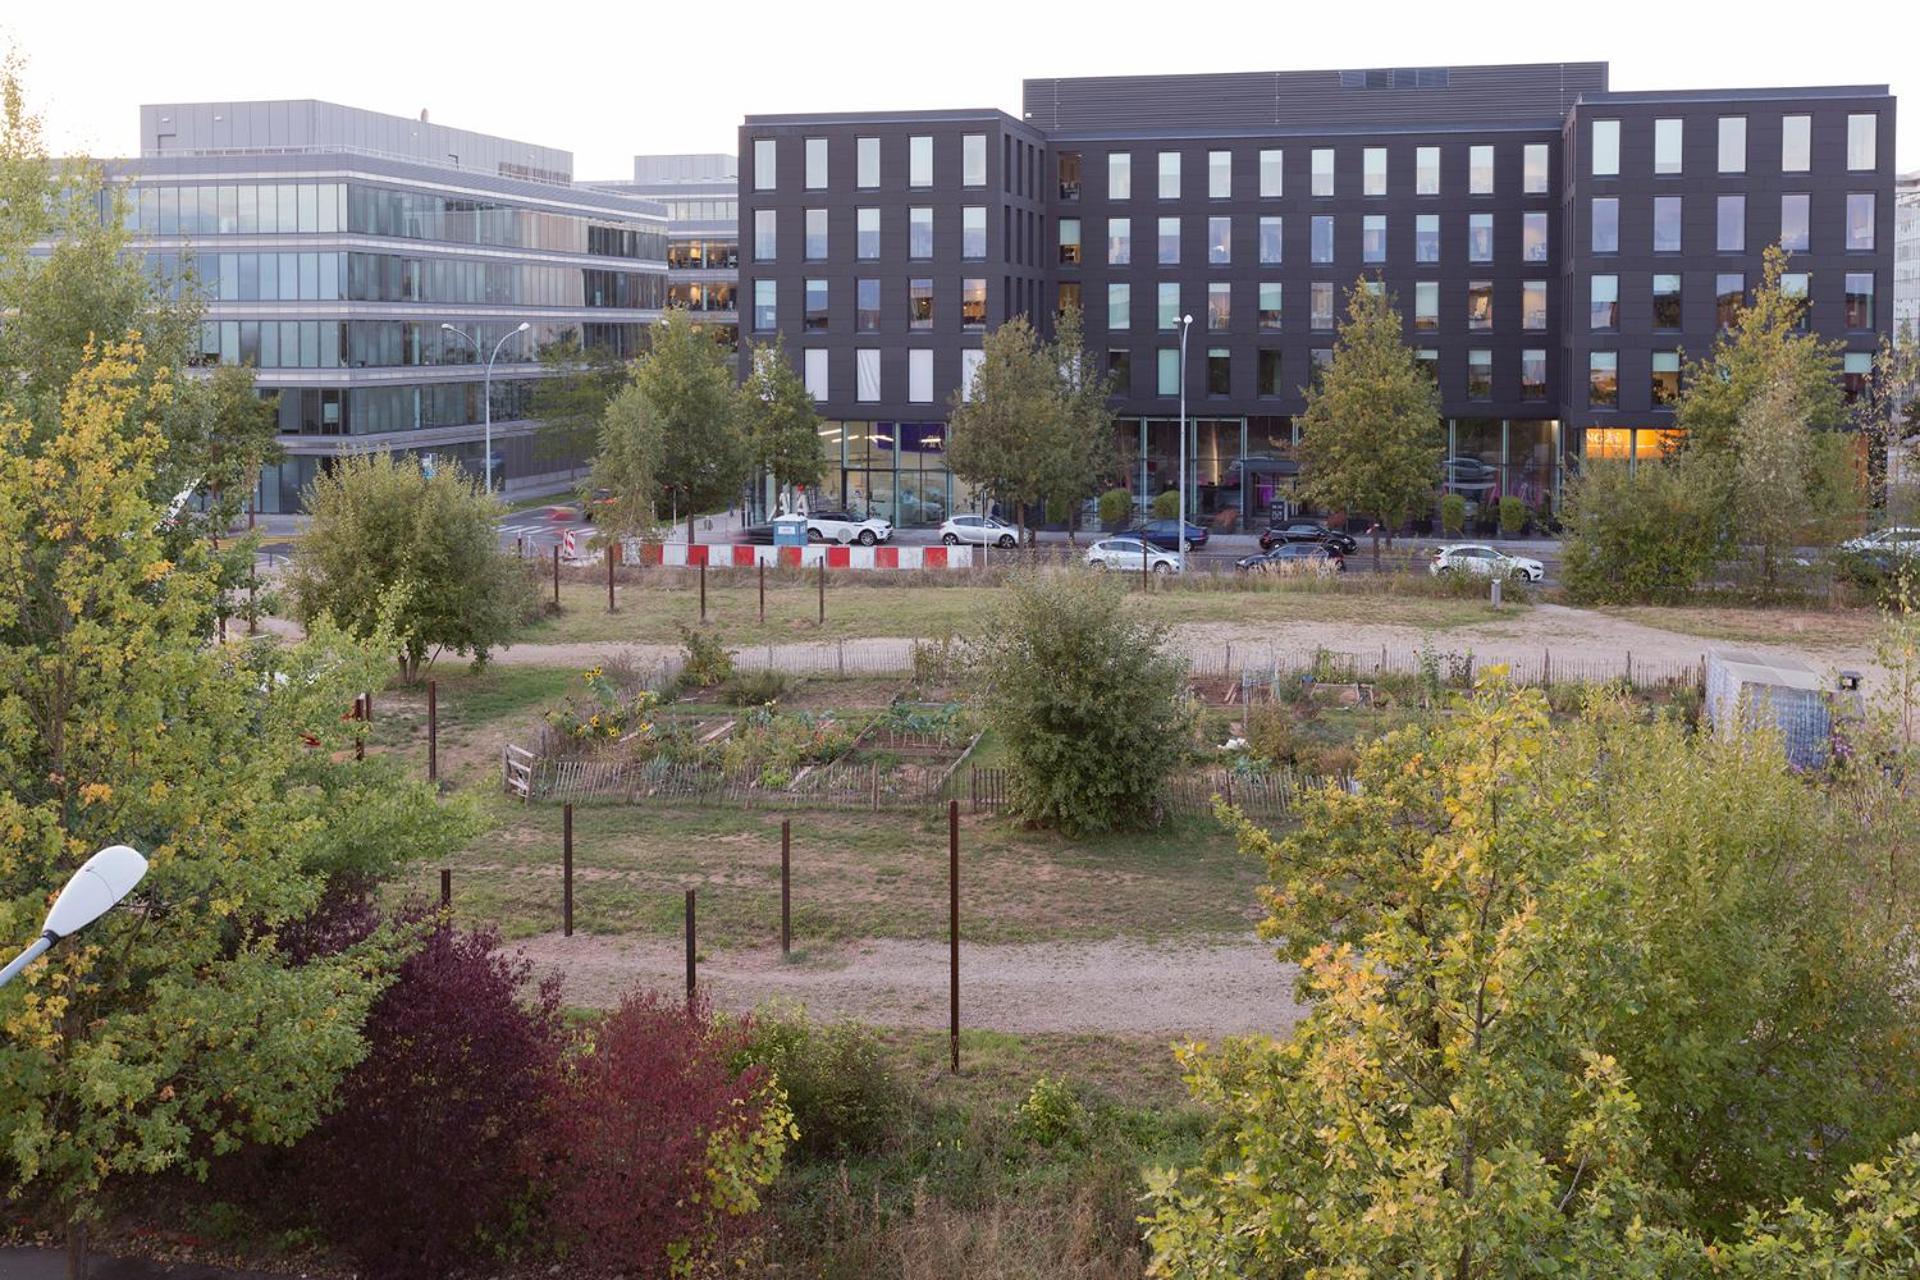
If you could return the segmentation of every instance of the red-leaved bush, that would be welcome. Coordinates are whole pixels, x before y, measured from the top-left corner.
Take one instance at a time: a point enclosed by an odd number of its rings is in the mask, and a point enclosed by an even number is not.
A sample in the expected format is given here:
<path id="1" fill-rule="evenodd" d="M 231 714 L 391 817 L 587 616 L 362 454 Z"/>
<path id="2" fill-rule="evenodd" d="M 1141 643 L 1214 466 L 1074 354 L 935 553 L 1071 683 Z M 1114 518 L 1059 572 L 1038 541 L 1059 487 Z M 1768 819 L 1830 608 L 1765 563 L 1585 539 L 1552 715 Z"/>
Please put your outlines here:
<path id="1" fill-rule="evenodd" d="M 568 1250 L 570 1265 L 586 1271 L 640 1277 L 699 1274 L 740 1249 L 756 1224 L 760 1189 L 772 1182 L 794 1130 L 783 1096 L 759 1066 L 740 1067 L 749 1029 L 744 1023 L 718 1024 L 703 1002 L 688 1007 L 652 992 L 635 992 L 596 1029 L 569 1064 L 565 1102 L 555 1114 L 556 1154 L 547 1209 Z"/>
<path id="2" fill-rule="evenodd" d="M 496 934 L 457 930 L 443 919 L 427 924 L 424 941 L 401 965 L 397 979 L 377 1000 L 365 1027 L 369 1055 L 343 1080 L 338 1109 L 290 1153 L 292 1185 L 330 1241 L 353 1255 L 370 1277 L 441 1276 L 507 1236 L 524 1208 L 546 1139 L 564 1040 L 557 978 L 529 990 L 531 963 L 498 952 Z"/>

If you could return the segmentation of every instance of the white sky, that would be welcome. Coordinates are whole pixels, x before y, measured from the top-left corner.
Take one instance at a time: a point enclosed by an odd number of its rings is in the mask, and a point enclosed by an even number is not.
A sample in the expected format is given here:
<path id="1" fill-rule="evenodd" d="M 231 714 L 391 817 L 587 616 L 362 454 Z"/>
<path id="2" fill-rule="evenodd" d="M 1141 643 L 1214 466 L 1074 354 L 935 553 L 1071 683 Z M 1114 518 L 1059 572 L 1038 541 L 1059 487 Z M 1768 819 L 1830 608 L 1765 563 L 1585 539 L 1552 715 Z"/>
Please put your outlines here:
<path id="1" fill-rule="evenodd" d="M 1911 0 L 1857 0 L 1849 4 L 1615 0 L 1605 4 L 1460 0 L 1160 0 L 1156 2 L 752 0 L 664 7 L 654 3 L 343 0 L 293 6 L 206 0 L 171 9 L 143 0 L 87 4 L 10 0 L 0 6 L 0 42 L 25 54 L 28 89 L 57 150 L 111 157 L 137 151 L 139 103 L 313 97 L 412 117 L 426 106 L 435 122 L 573 151 L 578 178 L 629 177 L 633 154 L 733 150 L 744 113 L 993 106 L 1018 115 L 1024 77 L 1607 60 L 1615 90 L 1883 83 L 1920 110 L 1920 7 Z M 1920 169 L 1920 115 L 1896 131 L 1899 170 Z"/>

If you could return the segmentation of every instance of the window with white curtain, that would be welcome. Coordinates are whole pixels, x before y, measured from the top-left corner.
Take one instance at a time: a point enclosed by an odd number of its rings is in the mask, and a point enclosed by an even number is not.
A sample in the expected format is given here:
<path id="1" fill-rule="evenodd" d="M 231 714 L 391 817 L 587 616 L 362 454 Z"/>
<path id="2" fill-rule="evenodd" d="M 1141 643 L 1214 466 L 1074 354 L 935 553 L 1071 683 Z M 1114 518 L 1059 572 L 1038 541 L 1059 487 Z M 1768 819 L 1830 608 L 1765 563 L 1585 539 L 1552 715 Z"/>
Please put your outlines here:
<path id="1" fill-rule="evenodd" d="M 881 398 L 881 352 L 876 349 L 858 349 L 856 353 L 856 399 L 861 402 L 878 402 Z"/>
<path id="2" fill-rule="evenodd" d="M 933 351 L 926 349 L 909 350 L 909 377 L 908 400 L 917 403 L 930 403 L 933 398 Z"/>
<path id="3" fill-rule="evenodd" d="M 829 351 L 823 349 L 807 349 L 805 353 L 804 370 L 804 377 L 806 388 L 815 401 L 820 402 L 829 399 L 828 366 Z"/>

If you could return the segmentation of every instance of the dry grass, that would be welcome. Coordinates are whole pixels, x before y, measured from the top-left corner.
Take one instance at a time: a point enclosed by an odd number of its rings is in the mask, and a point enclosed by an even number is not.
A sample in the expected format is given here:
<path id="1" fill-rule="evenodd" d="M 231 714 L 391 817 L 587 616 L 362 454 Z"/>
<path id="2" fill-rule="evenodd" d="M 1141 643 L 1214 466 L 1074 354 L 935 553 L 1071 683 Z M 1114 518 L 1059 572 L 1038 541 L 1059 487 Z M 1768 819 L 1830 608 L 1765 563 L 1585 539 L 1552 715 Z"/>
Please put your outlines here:
<path id="1" fill-rule="evenodd" d="M 1786 645 L 1808 650 L 1840 650 L 1870 648 L 1883 622 L 1876 610 L 1853 608 L 1826 610 L 1725 606 L 1625 606 L 1602 610 L 1608 614 L 1647 626 L 1726 642 Z"/>

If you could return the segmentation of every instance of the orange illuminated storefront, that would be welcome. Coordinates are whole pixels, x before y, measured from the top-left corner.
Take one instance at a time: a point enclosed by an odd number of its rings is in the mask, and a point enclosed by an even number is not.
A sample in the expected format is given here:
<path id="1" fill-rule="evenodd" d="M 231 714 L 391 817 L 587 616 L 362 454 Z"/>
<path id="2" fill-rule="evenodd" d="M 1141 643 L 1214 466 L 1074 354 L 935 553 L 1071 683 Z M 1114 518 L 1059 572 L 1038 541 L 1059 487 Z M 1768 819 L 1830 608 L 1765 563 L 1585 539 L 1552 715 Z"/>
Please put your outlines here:
<path id="1" fill-rule="evenodd" d="M 1617 461 L 1631 464 L 1663 458 L 1678 447 L 1685 432 L 1667 427 L 1588 427 L 1582 431 L 1582 459 L 1588 461 Z"/>

